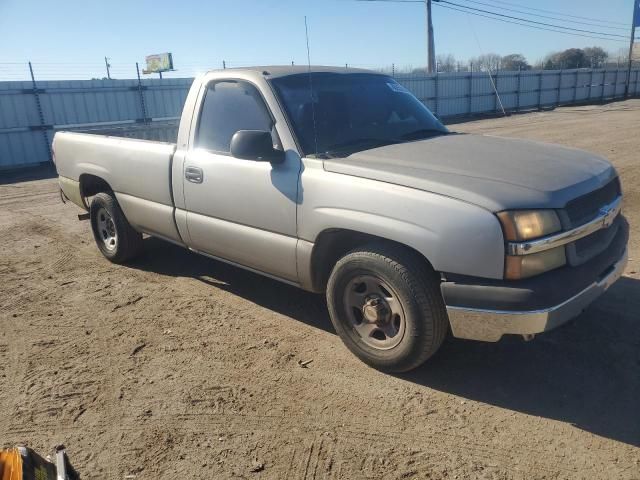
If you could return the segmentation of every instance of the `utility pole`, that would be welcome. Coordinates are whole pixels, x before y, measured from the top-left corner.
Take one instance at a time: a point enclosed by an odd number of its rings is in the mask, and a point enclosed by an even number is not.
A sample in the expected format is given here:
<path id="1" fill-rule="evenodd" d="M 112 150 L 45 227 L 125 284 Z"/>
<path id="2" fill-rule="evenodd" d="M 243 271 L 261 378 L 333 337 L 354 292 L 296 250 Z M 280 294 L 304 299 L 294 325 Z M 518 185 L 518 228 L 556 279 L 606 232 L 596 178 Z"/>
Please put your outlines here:
<path id="1" fill-rule="evenodd" d="M 435 49 L 433 28 L 432 19 L 432 0 L 425 0 L 426 13 L 427 27 L 427 36 L 428 60 L 427 69 L 428 73 L 434 73 L 436 65 L 435 62 Z"/>
<path id="2" fill-rule="evenodd" d="M 108 62 L 108 57 L 104 57 L 106 69 L 108 79 L 111 79 L 110 74 L 110 66 L 111 66 Z"/>
<path id="3" fill-rule="evenodd" d="M 625 97 L 628 97 L 629 92 L 632 62 L 633 49 L 635 37 L 635 29 L 637 21 L 639 18 L 639 10 L 640 0 L 634 0 L 634 4 L 630 42 L 628 59 L 628 63 L 627 76 L 625 90 Z"/>

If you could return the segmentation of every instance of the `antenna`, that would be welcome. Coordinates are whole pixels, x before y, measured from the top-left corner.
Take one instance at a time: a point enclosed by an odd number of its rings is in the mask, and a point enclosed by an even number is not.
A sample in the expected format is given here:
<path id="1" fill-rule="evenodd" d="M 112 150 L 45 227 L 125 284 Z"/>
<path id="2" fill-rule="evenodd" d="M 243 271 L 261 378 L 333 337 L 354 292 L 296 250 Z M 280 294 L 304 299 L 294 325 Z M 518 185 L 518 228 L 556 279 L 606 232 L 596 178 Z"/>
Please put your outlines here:
<path id="1" fill-rule="evenodd" d="M 489 72 L 489 79 L 495 93 L 496 97 L 501 109 L 504 116 L 508 116 L 507 115 L 505 110 L 500 96 L 493 78 L 493 74 L 490 66 L 486 66 Z M 482 55 L 484 55 L 484 52 L 481 46 L 479 39 L 473 26 L 469 15 L 467 15 L 467 19 L 471 30 L 474 36 L 479 49 Z M 497 70 L 496 72 L 496 80 L 497 78 Z"/>
<path id="2" fill-rule="evenodd" d="M 311 105 L 314 135 L 315 153 L 316 159 L 318 156 L 318 149 L 317 134 L 316 121 L 315 108 L 313 96 L 313 88 L 311 70 L 310 52 L 309 41 L 309 35 L 308 33 L 307 18 L 305 14 L 304 18 L 305 28 L 306 42 L 308 65 L 308 73 Z"/>

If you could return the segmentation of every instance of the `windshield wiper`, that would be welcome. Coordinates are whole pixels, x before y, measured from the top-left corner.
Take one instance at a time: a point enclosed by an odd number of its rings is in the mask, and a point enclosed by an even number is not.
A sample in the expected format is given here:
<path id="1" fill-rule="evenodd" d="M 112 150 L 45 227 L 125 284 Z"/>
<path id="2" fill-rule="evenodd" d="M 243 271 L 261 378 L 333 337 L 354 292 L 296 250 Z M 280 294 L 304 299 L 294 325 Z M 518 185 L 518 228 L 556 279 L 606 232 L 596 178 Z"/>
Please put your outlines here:
<path id="1" fill-rule="evenodd" d="M 445 135 L 449 133 L 449 132 L 440 129 L 430 128 L 424 128 L 418 129 L 401 135 L 401 138 L 405 140 L 414 140 L 428 138 L 434 136 L 441 135 Z"/>

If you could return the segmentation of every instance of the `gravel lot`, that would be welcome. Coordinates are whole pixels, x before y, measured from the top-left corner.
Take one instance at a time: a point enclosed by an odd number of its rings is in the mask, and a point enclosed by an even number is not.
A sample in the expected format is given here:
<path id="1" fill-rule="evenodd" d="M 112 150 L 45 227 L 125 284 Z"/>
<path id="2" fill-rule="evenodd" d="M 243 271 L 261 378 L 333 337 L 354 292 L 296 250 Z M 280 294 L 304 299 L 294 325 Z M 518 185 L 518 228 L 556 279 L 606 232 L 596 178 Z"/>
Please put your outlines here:
<path id="1" fill-rule="evenodd" d="M 62 442 L 84 478 L 185 479 L 189 478 L 352 479 L 366 478 L 493 479 L 640 479 L 640 149 L 640 99 L 599 106 L 574 107 L 454 125 L 453 130 L 537 139 L 587 149 L 609 157 L 620 171 L 626 196 L 624 209 L 631 224 L 630 264 L 624 277 L 575 322 L 527 343 L 515 338 L 492 344 L 450 339 L 431 362 L 409 375 L 389 376 L 366 367 L 347 351 L 333 331 L 322 298 L 199 256 L 154 239 L 146 239 L 146 255 L 128 267 L 111 265 L 96 250 L 87 223 L 76 221 L 77 207 L 60 203 L 54 179 L 16 182 L 0 178 L 0 444 L 25 443 L 43 452 Z M 313 360 L 305 369 L 297 362 Z"/>

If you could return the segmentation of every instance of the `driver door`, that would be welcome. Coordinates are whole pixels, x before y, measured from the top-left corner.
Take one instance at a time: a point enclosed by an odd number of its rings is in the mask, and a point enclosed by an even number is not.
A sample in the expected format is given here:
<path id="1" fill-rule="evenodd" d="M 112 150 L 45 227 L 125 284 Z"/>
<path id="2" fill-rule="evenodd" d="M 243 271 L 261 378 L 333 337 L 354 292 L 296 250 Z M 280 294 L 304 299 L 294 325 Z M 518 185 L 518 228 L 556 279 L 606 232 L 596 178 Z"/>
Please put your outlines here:
<path id="1" fill-rule="evenodd" d="M 209 255 L 287 280 L 297 282 L 296 260 L 295 256 L 297 240 L 296 223 L 297 190 L 300 167 L 300 159 L 296 152 L 288 152 L 284 161 L 279 164 L 234 158 L 230 153 L 231 138 L 237 130 L 256 130 L 271 131 L 275 145 L 279 143 L 273 116 L 258 89 L 247 80 L 213 80 L 207 85 L 195 134 L 194 146 L 187 154 L 184 165 L 184 198 L 187 212 L 186 218 L 191 248 Z"/>

